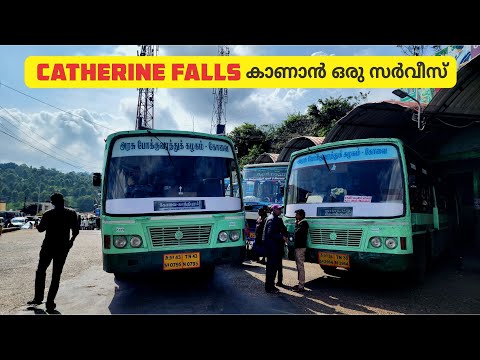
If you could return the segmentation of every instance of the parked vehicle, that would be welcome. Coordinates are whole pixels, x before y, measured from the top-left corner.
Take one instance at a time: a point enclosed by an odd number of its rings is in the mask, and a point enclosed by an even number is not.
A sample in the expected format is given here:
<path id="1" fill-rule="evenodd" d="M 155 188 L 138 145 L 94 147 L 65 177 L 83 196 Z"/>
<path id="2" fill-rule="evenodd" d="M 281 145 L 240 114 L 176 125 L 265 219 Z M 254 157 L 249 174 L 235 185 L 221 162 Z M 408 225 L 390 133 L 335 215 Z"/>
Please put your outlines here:
<path id="1" fill-rule="evenodd" d="M 27 221 L 23 226 L 22 224 L 21 229 L 33 229 L 34 227 L 34 221 Z"/>
<path id="2" fill-rule="evenodd" d="M 13 217 L 10 222 L 8 227 L 21 227 L 27 223 L 28 221 L 26 217 Z"/>

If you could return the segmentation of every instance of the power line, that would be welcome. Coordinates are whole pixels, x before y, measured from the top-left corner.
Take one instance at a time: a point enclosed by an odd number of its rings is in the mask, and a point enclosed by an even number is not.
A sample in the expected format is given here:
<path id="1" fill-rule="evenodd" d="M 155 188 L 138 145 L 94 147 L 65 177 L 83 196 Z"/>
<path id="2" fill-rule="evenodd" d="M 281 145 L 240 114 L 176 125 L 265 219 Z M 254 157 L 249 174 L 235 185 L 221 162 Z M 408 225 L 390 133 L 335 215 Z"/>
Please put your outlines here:
<path id="1" fill-rule="evenodd" d="M 60 148 L 57 146 L 51 143 L 46 139 L 40 135 L 35 133 L 33 133 L 37 136 L 41 138 L 45 141 L 50 145 L 57 148 L 63 152 L 67 153 L 68 154 L 74 158 L 76 158 L 76 155 L 71 154 L 65 150 Z M 19 130 L 21 132 L 30 138 L 35 141 L 38 141 L 31 136 L 25 132 L 20 128 L 16 126 L 7 119 L 3 117 L 0 116 L 0 117 L 8 122 L 13 126 Z M 14 117 L 9 111 L 0 105 L 0 108 L 4 110 L 15 120 L 22 126 L 22 122 Z M 71 161 L 74 159 L 66 157 L 65 155 L 54 152 L 56 155 L 60 156 L 69 161 Z M 88 166 L 88 164 L 81 162 L 79 162 L 80 165 L 89 167 Z M 53 152 L 53 149 L 47 149 L 49 150 Z M 79 161 L 77 160 L 75 159 L 75 161 Z M 30 130 L 32 129 L 27 128 Z"/>
<path id="2" fill-rule="evenodd" d="M 445 122 L 438 118 L 436 118 L 437 120 L 446 125 L 454 128 L 464 128 L 468 127 L 477 122 L 479 121 L 472 121 L 467 125 L 462 126 L 450 124 Z"/>
<path id="3" fill-rule="evenodd" d="M 0 83 L 0 85 L 17 92 L 23 95 L 33 99 L 39 102 L 66 113 L 71 115 L 74 116 L 81 118 L 90 123 L 104 128 L 115 132 L 118 130 L 116 130 L 108 127 L 88 119 L 80 115 L 75 114 L 71 112 L 67 111 L 55 106 L 48 103 L 44 101 L 27 94 L 10 86 L 9 86 L 4 83 Z"/>
<path id="4" fill-rule="evenodd" d="M 83 168 L 72 164 L 56 157 L 52 155 L 47 153 L 40 149 L 20 139 L 13 135 L 2 130 L 0 130 L 0 132 L 1 132 L 14 139 L 46 155 L 51 157 L 68 165 L 81 170 L 88 172 L 91 172 Z M 2 123 L 1 125 L 5 128 Z M 0 116 L 0 118 L 4 118 L 2 117 Z"/>
<path id="5" fill-rule="evenodd" d="M 0 132 L 1 132 L 24 144 L 46 155 L 51 157 L 68 165 L 81 170 L 88 172 L 91 172 L 81 167 L 76 166 L 70 163 L 60 159 L 52 155 L 47 153 L 40 149 L 39 149 L 32 145 L 18 138 L 17 137 L 2 130 L 0 130 Z"/>

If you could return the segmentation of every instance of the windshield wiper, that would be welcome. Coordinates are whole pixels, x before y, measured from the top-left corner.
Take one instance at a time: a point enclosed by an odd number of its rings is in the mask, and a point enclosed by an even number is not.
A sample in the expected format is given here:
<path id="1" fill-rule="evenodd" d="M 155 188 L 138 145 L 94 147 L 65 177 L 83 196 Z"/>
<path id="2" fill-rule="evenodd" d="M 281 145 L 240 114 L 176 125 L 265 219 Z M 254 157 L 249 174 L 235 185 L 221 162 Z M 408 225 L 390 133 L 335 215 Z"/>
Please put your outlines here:
<path id="1" fill-rule="evenodd" d="M 176 173 L 176 168 L 174 163 L 172 157 L 168 148 L 168 144 L 166 144 L 165 148 L 167 152 L 171 163 L 174 168 L 174 169 Z M 161 142 L 161 140 L 154 134 L 148 129 L 146 129 L 149 134 L 154 137 Z"/>
<path id="2" fill-rule="evenodd" d="M 330 172 L 331 170 L 328 164 L 324 155 L 322 153 L 322 156 L 326 166 L 327 166 L 328 171 Z"/>

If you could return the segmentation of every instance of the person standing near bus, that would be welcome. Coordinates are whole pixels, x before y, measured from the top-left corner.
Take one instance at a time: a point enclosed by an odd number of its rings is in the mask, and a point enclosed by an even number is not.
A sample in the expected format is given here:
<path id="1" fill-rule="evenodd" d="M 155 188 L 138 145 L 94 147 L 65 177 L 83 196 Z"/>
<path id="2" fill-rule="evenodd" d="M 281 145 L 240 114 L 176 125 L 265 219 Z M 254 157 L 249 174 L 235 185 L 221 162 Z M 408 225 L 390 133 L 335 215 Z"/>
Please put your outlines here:
<path id="1" fill-rule="evenodd" d="M 295 212 L 295 216 L 296 220 L 295 225 L 294 241 L 295 253 L 295 257 L 296 265 L 298 273 L 298 278 L 299 284 L 294 286 L 293 291 L 300 292 L 305 292 L 304 284 L 305 286 L 305 271 L 304 266 L 309 225 L 305 218 L 305 211 L 302 209 L 297 209 Z"/>
<path id="2" fill-rule="evenodd" d="M 265 258 L 266 258 L 265 254 L 265 250 L 263 242 L 263 234 L 266 221 L 268 214 L 268 207 L 264 204 L 258 211 L 258 217 L 256 221 L 255 236 L 255 242 L 254 247 L 256 260 L 262 264 L 266 264 Z M 260 257 L 262 258 L 260 261 Z"/>
<path id="3" fill-rule="evenodd" d="M 278 293 L 279 289 L 275 287 L 275 278 L 278 272 L 277 286 L 284 287 L 283 282 L 283 265 L 282 261 L 284 253 L 284 247 L 287 240 L 287 230 L 280 216 L 282 212 L 283 206 L 274 203 L 271 207 L 272 213 L 267 219 L 264 230 L 263 239 L 265 250 L 265 254 L 267 258 L 266 271 L 266 276 L 265 289 L 267 293 Z"/>
<path id="4" fill-rule="evenodd" d="M 38 232 L 46 232 L 39 256 L 39 260 L 35 280 L 35 298 L 27 303 L 29 305 L 38 305 L 42 304 L 44 297 L 46 275 L 46 271 L 53 260 L 53 265 L 51 282 L 47 297 L 46 308 L 46 312 L 53 312 L 56 307 L 54 300 L 59 289 L 60 279 L 66 259 L 75 239 L 79 233 L 79 225 L 76 210 L 64 207 L 64 196 L 60 193 L 54 193 L 51 197 L 51 202 L 54 208 L 45 212 L 37 228 Z M 70 229 L 73 233 L 70 239 Z"/>

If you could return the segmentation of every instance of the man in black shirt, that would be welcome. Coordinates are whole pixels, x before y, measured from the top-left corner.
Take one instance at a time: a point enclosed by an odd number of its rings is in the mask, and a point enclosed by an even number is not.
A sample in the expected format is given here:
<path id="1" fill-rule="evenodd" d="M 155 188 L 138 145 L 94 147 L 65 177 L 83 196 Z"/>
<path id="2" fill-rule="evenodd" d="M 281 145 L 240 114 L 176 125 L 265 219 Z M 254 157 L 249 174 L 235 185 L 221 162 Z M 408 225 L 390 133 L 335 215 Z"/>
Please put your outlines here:
<path id="1" fill-rule="evenodd" d="M 256 233 L 254 248 L 255 252 L 255 256 L 260 263 L 266 264 L 265 257 L 266 259 L 264 245 L 262 241 L 263 239 L 263 233 L 265 225 L 266 220 L 268 215 L 268 207 L 264 204 L 258 211 L 258 217 L 256 221 L 255 235 Z M 260 261 L 260 256 L 262 258 Z"/>
<path id="2" fill-rule="evenodd" d="M 29 305 L 38 305 L 43 302 L 46 276 L 46 271 L 53 259 L 52 277 L 46 303 L 46 308 L 47 312 L 53 312 L 56 306 L 54 302 L 59 287 L 61 274 L 69 251 L 72 246 L 75 239 L 79 233 L 79 227 L 77 214 L 73 209 L 65 208 L 63 195 L 59 193 L 54 193 L 51 197 L 51 202 L 54 208 L 45 212 L 37 228 L 39 232 L 47 231 L 40 251 L 38 267 L 36 272 L 35 285 L 35 296 L 33 300 L 28 302 Z M 72 230 L 72 235 L 70 239 L 70 230 Z"/>
<path id="3" fill-rule="evenodd" d="M 305 212 L 302 208 L 295 211 L 295 216 L 296 220 L 295 227 L 294 243 L 295 251 L 295 257 L 296 265 L 298 273 L 298 278 L 299 284 L 294 286 L 293 291 L 300 292 L 305 292 L 304 284 L 305 286 L 305 271 L 304 267 L 305 257 L 307 242 L 308 235 L 309 225 L 305 219 Z"/>
<path id="4" fill-rule="evenodd" d="M 275 286 L 275 278 L 278 274 L 278 280 L 276 285 L 281 287 L 285 287 L 283 283 L 283 265 L 282 260 L 288 232 L 280 216 L 282 212 L 283 206 L 274 203 L 271 207 L 272 211 L 271 215 L 267 219 L 263 234 L 263 242 L 265 249 L 265 254 L 267 258 L 265 290 L 269 293 L 279 293 L 279 289 Z"/>

